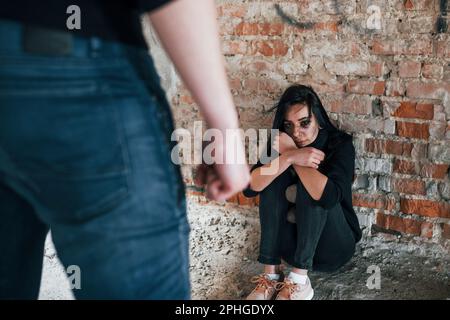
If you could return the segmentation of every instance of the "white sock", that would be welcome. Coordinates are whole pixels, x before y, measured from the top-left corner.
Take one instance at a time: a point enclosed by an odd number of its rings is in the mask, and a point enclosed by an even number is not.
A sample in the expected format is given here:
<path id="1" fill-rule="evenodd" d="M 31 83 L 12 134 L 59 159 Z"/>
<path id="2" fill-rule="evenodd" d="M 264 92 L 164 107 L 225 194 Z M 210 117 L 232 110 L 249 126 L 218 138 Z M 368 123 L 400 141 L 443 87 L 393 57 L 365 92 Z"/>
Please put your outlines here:
<path id="1" fill-rule="evenodd" d="M 308 277 L 307 275 L 302 275 L 294 272 L 290 272 L 288 278 L 292 280 L 294 283 L 299 284 L 306 284 Z"/>
<path id="2" fill-rule="evenodd" d="M 267 274 L 268 278 L 273 281 L 273 280 L 278 281 L 280 277 L 280 274 Z"/>

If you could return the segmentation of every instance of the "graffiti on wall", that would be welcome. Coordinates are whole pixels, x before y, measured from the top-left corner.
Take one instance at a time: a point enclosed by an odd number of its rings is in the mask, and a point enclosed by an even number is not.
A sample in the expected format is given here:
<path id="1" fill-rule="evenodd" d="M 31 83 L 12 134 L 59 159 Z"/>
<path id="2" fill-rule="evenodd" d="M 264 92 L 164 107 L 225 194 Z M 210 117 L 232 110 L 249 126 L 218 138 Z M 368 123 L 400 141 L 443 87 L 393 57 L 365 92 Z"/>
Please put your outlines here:
<path id="1" fill-rule="evenodd" d="M 439 11 L 440 13 L 436 23 L 436 28 L 438 33 L 445 33 L 449 30 L 448 29 L 447 15 L 450 8 L 450 2 L 447 0 L 440 0 Z"/>
<path id="2" fill-rule="evenodd" d="M 348 20 L 344 15 L 341 9 L 342 6 L 339 4 L 339 0 L 333 0 L 333 8 L 335 13 L 341 17 L 338 21 L 338 25 L 345 25 L 350 27 L 359 33 L 364 31 L 370 33 L 381 30 L 382 15 L 380 7 L 374 4 L 368 6 L 366 12 L 368 16 L 364 24 L 359 24 Z M 291 16 L 283 10 L 279 4 L 275 4 L 275 9 L 279 17 L 286 23 L 300 29 L 314 29 L 317 23 L 312 21 L 305 21 Z M 448 12 L 450 9 L 450 0 L 440 0 L 439 7 L 439 14 L 436 23 L 436 33 L 446 33 L 448 30 Z"/>

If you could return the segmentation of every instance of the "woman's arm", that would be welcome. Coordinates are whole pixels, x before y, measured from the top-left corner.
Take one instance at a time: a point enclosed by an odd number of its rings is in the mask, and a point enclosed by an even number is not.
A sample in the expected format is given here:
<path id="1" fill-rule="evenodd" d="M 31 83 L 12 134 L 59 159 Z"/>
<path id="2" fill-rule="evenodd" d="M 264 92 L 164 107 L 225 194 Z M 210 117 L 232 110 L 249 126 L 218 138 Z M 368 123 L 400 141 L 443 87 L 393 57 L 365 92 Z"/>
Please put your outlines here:
<path id="1" fill-rule="evenodd" d="M 259 167 L 251 172 L 250 189 L 254 191 L 259 192 L 266 188 L 271 182 L 288 168 L 292 163 L 291 151 L 296 150 L 297 148 L 294 142 L 286 133 L 282 132 L 278 132 L 275 138 L 274 142 L 272 146 L 272 152 L 276 152 L 280 155 L 267 164 L 263 166 Z"/>
<path id="2" fill-rule="evenodd" d="M 328 179 L 328 177 L 319 172 L 317 169 L 298 165 L 293 165 L 293 167 L 307 191 L 314 200 L 319 200 L 322 196 L 326 184 Z"/>
<path id="3" fill-rule="evenodd" d="M 353 172 L 354 174 L 355 150 L 351 139 L 342 143 L 337 150 L 329 160 L 327 167 L 326 175 L 320 173 L 317 169 L 300 166 L 294 164 L 294 167 L 305 188 L 312 198 L 318 202 L 318 204 L 327 209 L 342 201 L 343 195 L 350 189 L 351 191 Z"/>
<path id="4" fill-rule="evenodd" d="M 149 18 L 163 45 L 181 77 L 197 103 L 208 127 L 219 129 L 225 138 L 226 129 L 237 129 L 239 126 L 237 114 L 232 98 L 226 75 L 219 37 L 215 4 L 213 0 L 176 0 L 149 14 Z M 237 163 L 215 164 L 205 175 L 203 180 L 206 186 L 208 196 L 214 200 L 222 201 L 245 188 L 249 184 L 250 176 L 247 164 Z M 245 149 L 240 139 L 236 139 L 238 144 L 236 159 L 245 159 Z M 215 143 L 216 154 L 221 154 L 226 159 L 227 150 L 225 142 L 221 144 Z"/>
<path id="5" fill-rule="evenodd" d="M 286 134 L 286 133 L 282 132 L 275 138 L 274 150 L 282 154 L 273 160 L 268 164 L 254 170 L 251 174 L 250 188 L 255 191 L 259 192 L 269 185 L 272 181 L 287 169 L 291 165 L 295 165 L 296 167 L 314 170 L 318 173 L 320 173 L 313 168 L 317 168 L 319 163 L 323 160 L 324 156 L 323 152 L 317 149 L 311 147 L 307 147 L 298 149 L 292 139 Z M 311 177 L 311 171 L 300 169 L 303 177 L 308 180 L 308 186 L 314 184 L 313 182 L 315 177 Z M 296 173 L 300 176 L 299 172 Z"/>
<path id="6" fill-rule="evenodd" d="M 266 187 L 277 177 L 282 173 L 283 173 L 291 164 L 308 192 L 314 200 L 319 200 L 321 197 L 328 179 L 328 177 L 324 175 L 314 168 L 293 164 L 293 153 L 298 150 L 289 150 L 266 165 L 255 169 L 251 174 L 251 178 L 250 187 L 255 191 L 261 191 Z M 270 172 L 269 174 L 264 174 L 264 170 Z"/>
<path id="7" fill-rule="evenodd" d="M 252 171 L 250 181 L 250 187 L 253 191 L 259 192 L 265 189 L 271 182 L 288 168 L 291 164 L 289 153 L 285 153 L 272 160 L 271 162 Z"/>

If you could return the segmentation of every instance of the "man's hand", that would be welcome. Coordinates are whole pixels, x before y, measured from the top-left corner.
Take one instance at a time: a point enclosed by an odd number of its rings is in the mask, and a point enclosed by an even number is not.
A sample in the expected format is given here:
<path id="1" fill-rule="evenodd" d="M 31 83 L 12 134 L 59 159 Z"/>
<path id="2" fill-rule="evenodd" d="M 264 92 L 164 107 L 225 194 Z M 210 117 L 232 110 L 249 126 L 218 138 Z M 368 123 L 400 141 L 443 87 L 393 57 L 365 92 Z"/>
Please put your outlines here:
<path id="1" fill-rule="evenodd" d="M 197 170 L 195 180 L 196 185 L 201 186 L 205 186 L 206 195 L 209 199 L 217 201 L 225 201 L 235 194 L 241 191 L 247 187 L 250 181 L 250 174 L 247 165 L 224 164 L 220 165 L 210 165 L 202 164 L 197 167 Z"/>
<path id="2" fill-rule="evenodd" d="M 158 36 L 186 86 L 197 103 L 201 113 L 209 127 L 221 130 L 238 128 L 238 116 L 228 82 L 225 67 L 225 60 L 222 53 L 217 18 L 217 9 L 213 0 L 178 0 L 150 13 L 149 17 Z M 198 169 L 198 181 L 200 185 L 205 185 L 208 197 L 222 202 L 249 185 L 250 177 L 248 165 L 226 164 L 212 166 L 207 169 L 203 164 Z M 245 150 L 243 146 L 238 146 L 238 153 L 244 154 Z M 219 150 L 225 154 L 227 150 Z"/>
<path id="3" fill-rule="evenodd" d="M 237 193 L 245 189 L 250 184 L 250 176 L 249 169 L 247 164 L 227 163 L 223 164 L 213 164 L 209 165 L 205 164 L 200 164 L 197 168 L 194 180 L 194 183 L 198 186 L 205 187 L 206 195 L 209 199 L 217 201 L 225 201 Z M 216 148 L 222 148 L 224 155 L 225 160 L 226 149 L 222 146 L 216 146 Z"/>

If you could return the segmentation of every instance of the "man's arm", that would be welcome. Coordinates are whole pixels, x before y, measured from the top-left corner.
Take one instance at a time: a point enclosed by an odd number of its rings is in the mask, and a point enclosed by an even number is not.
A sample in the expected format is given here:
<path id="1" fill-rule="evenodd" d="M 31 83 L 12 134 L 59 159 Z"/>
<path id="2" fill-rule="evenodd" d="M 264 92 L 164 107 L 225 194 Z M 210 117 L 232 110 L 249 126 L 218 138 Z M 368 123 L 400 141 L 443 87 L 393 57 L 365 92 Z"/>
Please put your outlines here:
<path id="1" fill-rule="evenodd" d="M 224 62 L 219 39 L 216 8 L 213 0 L 177 0 L 149 14 L 151 22 L 168 54 L 175 65 L 178 72 L 197 103 L 209 126 L 220 129 L 229 128 L 238 128 L 238 120 L 225 71 Z"/>
<path id="2" fill-rule="evenodd" d="M 226 129 L 235 129 L 239 127 L 237 113 L 232 98 L 226 75 L 219 37 L 215 4 L 213 0 L 178 0 L 148 14 L 151 22 L 168 54 L 185 84 L 193 96 L 209 128 L 218 128 L 225 135 Z M 213 173 L 211 170 L 205 173 L 203 181 L 207 183 L 207 195 L 214 200 L 222 201 L 242 190 L 249 184 L 250 176 L 247 164 L 215 164 Z M 237 148 L 236 159 L 245 159 L 245 151 L 240 139 L 236 139 L 239 144 Z M 216 155 L 222 153 L 225 159 L 227 151 L 224 144 L 216 145 Z"/>

